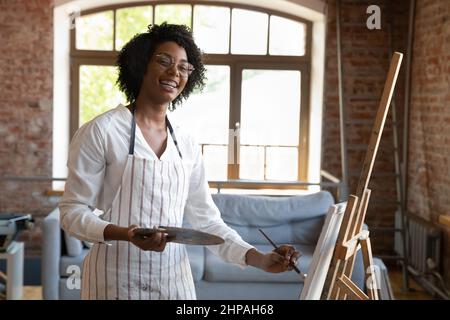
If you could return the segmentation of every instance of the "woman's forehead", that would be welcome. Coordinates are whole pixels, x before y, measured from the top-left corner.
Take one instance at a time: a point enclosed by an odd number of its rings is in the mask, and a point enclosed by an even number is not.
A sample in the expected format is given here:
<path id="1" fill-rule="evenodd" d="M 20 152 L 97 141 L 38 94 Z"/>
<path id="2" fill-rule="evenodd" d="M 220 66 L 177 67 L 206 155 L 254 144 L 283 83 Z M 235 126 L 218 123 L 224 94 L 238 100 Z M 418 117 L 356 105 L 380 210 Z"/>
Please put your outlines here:
<path id="1" fill-rule="evenodd" d="M 171 41 L 167 41 L 162 43 L 158 45 L 155 51 L 155 54 L 164 53 L 168 54 L 177 60 L 187 60 L 187 55 L 186 50 L 175 42 Z"/>

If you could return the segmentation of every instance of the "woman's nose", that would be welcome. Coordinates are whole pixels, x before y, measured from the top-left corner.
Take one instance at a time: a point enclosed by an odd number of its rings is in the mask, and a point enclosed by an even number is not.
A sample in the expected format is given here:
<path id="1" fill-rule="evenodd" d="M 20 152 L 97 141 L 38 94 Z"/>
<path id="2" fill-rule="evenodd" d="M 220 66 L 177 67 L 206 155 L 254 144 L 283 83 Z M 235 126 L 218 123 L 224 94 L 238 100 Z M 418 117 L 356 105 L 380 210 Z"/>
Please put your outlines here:
<path id="1" fill-rule="evenodd" d="M 170 75 L 172 75 L 179 76 L 179 72 L 176 64 L 174 64 L 166 70 Z"/>

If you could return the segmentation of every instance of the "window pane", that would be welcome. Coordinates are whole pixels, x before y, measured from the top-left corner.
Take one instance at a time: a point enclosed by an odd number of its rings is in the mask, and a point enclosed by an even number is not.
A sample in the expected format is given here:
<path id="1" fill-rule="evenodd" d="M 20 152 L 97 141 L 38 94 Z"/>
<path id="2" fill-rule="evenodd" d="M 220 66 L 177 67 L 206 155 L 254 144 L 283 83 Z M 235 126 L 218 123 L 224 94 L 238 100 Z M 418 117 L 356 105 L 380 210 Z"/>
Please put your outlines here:
<path id="1" fill-rule="evenodd" d="M 195 138 L 198 143 L 205 144 L 228 144 L 229 124 L 229 111 L 230 73 L 230 68 L 227 66 L 219 66 L 207 65 L 207 85 L 202 92 L 194 92 L 187 101 L 183 102 L 183 105 L 179 107 L 169 116 L 174 120 Z"/>
<path id="2" fill-rule="evenodd" d="M 239 178 L 241 179 L 264 180 L 264 147 L 242 146 L 240 147 L 239 162 L 240 163 L 239 170 Z"/>
<path id="3" fill-rule="evenodd" d="M 230 14 L 230 8 L 209 6 L 196 5 L 194 8 L 194 32 L 196 41 L 201 50 L 207 53 L 229 53 L 229 36 Z"/>
<path id="4" fill-rule="evenodd" d="M 270 38 L 269 53 L 272 55 L 294 55 L 301 56 L 305 54 L 305 24 L 277 16 L 271 16 L 270 25 Z"/>
<path id="5" fill-rule="evenodd" d="M 268 147 L 266 151 L 267 162 L 266 167 L 266 178 L 270 180 L 284 180 L 293 181 L 298 179 L 298 155 L 297 148 L 281 147 Z"/>
<path id="6" fill-rule="evenodd" d="M 76 21 L 76 49 L 102 50 L 113 50 L 113 11 L 107 11 L 98 13 L 79 17 Z"/>
<path id="7" fill-rule="evenodd" d="M 89 121 L 99 114 L 115 107 L 120 103 L 125 104 L 126 98 L 119 90 L 115 84 L 117 79 L 117 68 L 112 66 L 89 66 L 85 65 L 80 67 L 80 92 L 79 96 L 80 110 L 80 115 L 79 122 L 80 126 Z"/>
<path id="8" fill-rule="evenodd" d="M 241 144 L 297 146 L 299 142 L 300 100 L 300 85 L 301 75 L 299 71 L 281 70 L 251 70 L 243 70 L 242 79 L 241 127 Z"/>
<path id="9" fill-rule="evenodd" d="M 191 27 L 191 5 L 157 5 L 155 8 L 155 23 L 158 24 L 165 22 L 172 24 L 183 24 Z"/>
<path id="10" fill-rule="evenodd" d="M 130 8 L 120 9 L 116 11 L 116 50 L 120 50 L 133 36 L 139 33 L 145 32 L 152 21 L 152 12 L 153 8 L 150 6 L 139 6 Z"/>
<path id="11" fill-rule="evenodd" d="M 209 181 L 214 180 L 227 180 L 227 146 L 209 146 L 205 145 L 203 149 L 203 155 L 205 164 L 206 176 Z"/>
<path id="12" fill-rule="evenodd" d="M 232 14 L 232 21 L 231 52 L 234 54 L 261 54 L 265 55 L 267 52 L 267 40 L 268 18 L 267 14 L 247 10 L 237 9 L 233 9 Z"/>

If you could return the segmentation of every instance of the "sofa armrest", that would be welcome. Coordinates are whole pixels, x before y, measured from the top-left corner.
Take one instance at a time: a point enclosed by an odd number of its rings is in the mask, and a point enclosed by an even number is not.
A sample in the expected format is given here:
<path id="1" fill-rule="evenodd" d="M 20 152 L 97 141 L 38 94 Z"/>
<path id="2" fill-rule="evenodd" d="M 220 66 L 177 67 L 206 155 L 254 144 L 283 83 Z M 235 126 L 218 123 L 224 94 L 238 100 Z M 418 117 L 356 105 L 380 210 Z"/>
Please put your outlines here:
<path id="1" fill-rule="evenodd" d="M 60 279 L 59 269 L 61 254 L 61 232 L 59 216 L 59 209 L 55 208 L 43 221 L 43 247 L 42 256 L 42 275 L 43 297 L 44 299 L 55 300 L 59 299 L 59 277 Z"/>

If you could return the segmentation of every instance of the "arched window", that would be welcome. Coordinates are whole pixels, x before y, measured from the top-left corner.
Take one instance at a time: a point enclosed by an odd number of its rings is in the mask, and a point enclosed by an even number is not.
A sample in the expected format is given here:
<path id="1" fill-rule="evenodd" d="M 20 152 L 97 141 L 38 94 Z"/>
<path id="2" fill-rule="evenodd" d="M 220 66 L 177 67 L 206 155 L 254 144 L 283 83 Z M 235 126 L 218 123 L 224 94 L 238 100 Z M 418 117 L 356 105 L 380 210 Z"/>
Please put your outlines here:
<path id="1" fill-rule="evenodd" d="M 208 79 L 206 88 L 200 93 L 196 92 L 180 107 L 169 116 L 191 133 L 201 145 L 209 180 L 231 180 L 238 179 L 263 181 L 306 181 L 308 172 L 309 128 L 310 110 L 309 106 L 312 22 L 278 12 L 235 4 L 195 2 L 180 3 L 152 2 L 131 6 L 109 6 L 83 12 L 77 20 L 76 28 L 71 31 L 71 82 L 70 131 L 71 135 L 85 122 L 102 112 L 127 102 L 116 86 L 117 72 L 115 64 L 118 51 L 134 34 L 146 31 L 148 24 L 165 22 L 190 25 L 193 31 L 196 42 L 204 52 Z"/>

